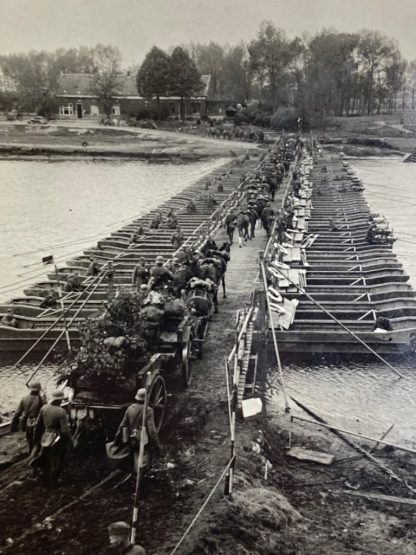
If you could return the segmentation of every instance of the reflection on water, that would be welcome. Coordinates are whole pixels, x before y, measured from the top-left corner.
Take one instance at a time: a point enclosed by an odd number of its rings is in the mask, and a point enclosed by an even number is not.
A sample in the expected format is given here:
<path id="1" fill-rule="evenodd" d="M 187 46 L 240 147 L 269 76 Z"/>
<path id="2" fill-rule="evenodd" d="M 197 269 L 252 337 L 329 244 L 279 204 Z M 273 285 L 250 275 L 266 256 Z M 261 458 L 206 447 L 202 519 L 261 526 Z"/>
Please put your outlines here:
<path id="1" fill-rule="evenodd" d="M 14 283 L 24 280 L 31 284 L 43 270 L 40 263 L 42 256 L 53 254 L 57 260 L 63 261 L 68 256 L 74 256 L 137 217 L 144 214 L 194 182 L 203 174 L 224 163 L 223 159 L 186 165 L 150 164 L 143 162 L 127 161 L 68 161 L 50 163 L 42 161 L 0 161 L 0 299 L 10 297 L 9 291 Z M 20 293 L 24 286 L 18 283 L 13 294 Z"/>
<path id="2" fill-rule="evenodd" d="M 25 285 L 22 280 L 33 284 L 44 271 L 39 263 L 42 257 L 51 254 L 61 263 L 67 258 L 80 253 L 136 217 L 144 214 L 225 162 L 225 158 L 183 165 L 162 164 L 158 165 L 134 161 L 67 161 L 50 163 L 43 161 L 0 161 L 0 299 L 4 300 L 20 294 Z M 16 400 L 25 390 L 24 385 L 32 370 L 31 364 L 17 370 L 9 365 L 0 353 L 0 414 L 14 407 Z M 53 387 L 52 366 L 43 368 L 38 375 L 44 386 Z"/>
<path id="3" fill-rule="evenodd" d="M 35 367 L 35 364 L 23 364 L 19 368 L 13 367 L 13 360 L 8 360 L 3 362 L 0 368 L 0 385 L 1 389 L 0 398 L 0 414 L 10 411 L 11 409 L 15 409 L 16 401 L 27 392 L 25 385 L 32 374 Z M 47 363 L 41 367 L 36 375 L 36 379 L 41 382 L 43 390 L 48 394 L 55 389 L 55 366 L 51 363 Z M 20 356 L 17 354 L 15 360 Z"/>
<path id="4" fill-rule="evenodd" d="M 416 447 L 416 357 L 405 360 L 389 360 L 406 378 L 401 380 L 388 368 L 378 361 L 373 362 L 369 359 L 337 362 L 323 362 L 309 361 L 287 364 L 284 369 L 288 393 L 301 400 L 334 425 L 367 435 L 378 437 L 394 423 L 394 428 L 389 434 L 387 440 Z M 387 217 L 398 238 L 393 248 L 408 275 L 412 286 L 416 288 L 416 229 L 414 225 L 414 216 L 416 204 L 416 164 L 405 164 L 400 157 L 364 160 L 350 160 L 351 165 L 365 184 L 365 196 L 371 209 Z M 279 395 L 276 377 L 272 377 L 272 398 L 270 410 L 280 407 L 281 400 Z"/>
<path id="5" fill-rule="evenodd" d="M 401 444 L 416 447 L 416 379 L 414 371 L 415 360 L 410 358 L 406 360 L 397 361 L 393 364 L 405 378 L 400 380 L 390 369 L 378 362 L 371 362 L 367 359 L 357 360 L 345 360 L 336 362 L 323 360 L 319 363 L 314 361 L 312 365 L 307 361 L 284 365 L 285 385 L 289 394 L 309 407 L 333 425 L 369 436 L 379 437 L 394 423 L 394 429 L 390 432 L 387 440 Z M 277 376 L 271 376 L 272 392 L 279 391 Z M 273 399 L 280 406 L 280 393 L 273 393 L 271 407 L 273 411 Z"/>

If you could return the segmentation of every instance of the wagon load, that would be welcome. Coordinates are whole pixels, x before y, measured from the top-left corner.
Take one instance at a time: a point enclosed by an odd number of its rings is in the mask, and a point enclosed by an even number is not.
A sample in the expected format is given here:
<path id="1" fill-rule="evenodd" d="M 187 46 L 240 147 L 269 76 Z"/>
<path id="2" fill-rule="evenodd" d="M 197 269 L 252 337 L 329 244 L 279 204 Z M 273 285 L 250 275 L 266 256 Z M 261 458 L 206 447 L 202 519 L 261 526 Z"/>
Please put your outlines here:
<path id="1" fill-rule="evenodd" d="M 210 279 L 206 279 L 192 278 L 189 283 L 189 291 L 186 297 L 186 302 L 188 307 L 196 317 L 200 318 L 205 317 L 209 317 L 212 311 L 213 302 L 212 295 L 214 284 Z"/>
<path id="2" fill-rule="evenodd" d="M 141 309 L 140 314 L 142 319 L 143 331 L 144 337 L 149 341 L 154 340 L 158 337 L 162 320 L 164 315 L 164 311 L 161 307 L 154 304 L 149 304 Z"/>
<path id="3" fill-rule="evenodd" d="M 161 339 L 164 339 L 164 333 L 174 333 L 176 332 L 186 313 L 187 309 L 185 302 L 181 299 L 175 298 L 168 298 L 164 305 L 164 330 L 161 335 Z"/>

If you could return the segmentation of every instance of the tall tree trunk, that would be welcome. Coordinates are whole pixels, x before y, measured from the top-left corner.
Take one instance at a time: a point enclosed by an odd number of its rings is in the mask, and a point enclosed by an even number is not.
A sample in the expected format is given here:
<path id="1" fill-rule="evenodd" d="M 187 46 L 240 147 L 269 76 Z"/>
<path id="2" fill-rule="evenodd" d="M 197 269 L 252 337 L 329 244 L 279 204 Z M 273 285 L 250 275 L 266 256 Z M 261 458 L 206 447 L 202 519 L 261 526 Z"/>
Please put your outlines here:
<path id="1" fill-rule="evenodd" d="M 373 72 L 372 70 L 369 74 L 368 79 L 368 86 L 367 107 L 367 114 L 371 116 L 372 111 L 373 93 Z"/>
<path id="2" fill-rule="evenodd" d="M 157 119 L 159 123 L 161 119 L 160 101 L 160 97 L 158 94 L 156 98 L 157 106 Z"/>
<path id="3" fill-rule="evenodd" d="M 181 96 L 180 101 L 180 111 L 181 121 L 184 122 L 185 120 L 186 113 L 185 112 L 185 103 L 184 98 L 185 97 Z"/>

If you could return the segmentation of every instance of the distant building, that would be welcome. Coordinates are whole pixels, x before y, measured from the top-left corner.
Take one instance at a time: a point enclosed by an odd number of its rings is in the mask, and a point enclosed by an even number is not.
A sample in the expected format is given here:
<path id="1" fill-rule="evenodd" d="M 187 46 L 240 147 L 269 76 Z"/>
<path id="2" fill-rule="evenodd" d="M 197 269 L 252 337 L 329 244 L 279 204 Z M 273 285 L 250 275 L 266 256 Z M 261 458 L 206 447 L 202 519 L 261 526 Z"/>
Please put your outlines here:
<path id="1" fill-rule="evenodd" d="M 58 115 L 62 118 L 97 118 L 106 116 L 103 110 L 99 104 L 98 99 L 92 92 L 93 74 L 61 74 L 56 95 L 58 102 Z M 145 107 L 155 108 L 156 104 L 155 100 L 148 101 L 137 93 L 136 76 L 128 74 L 119 76 L 118 92 L 114 97 L 114 104 L 112 109 L 113 117 L 122 116 L 126 117 L 133 116 Z M 210 90 L 210 75 L 202 75 L 203 86 L 200 95 L 185 99 L 186 116 L 205 117 L 208 113 L 208 105 Z M 160 98 L 162 111 L 168 111 L 170 117 L 180 117 L 180 97 L 174 96 Z"/>

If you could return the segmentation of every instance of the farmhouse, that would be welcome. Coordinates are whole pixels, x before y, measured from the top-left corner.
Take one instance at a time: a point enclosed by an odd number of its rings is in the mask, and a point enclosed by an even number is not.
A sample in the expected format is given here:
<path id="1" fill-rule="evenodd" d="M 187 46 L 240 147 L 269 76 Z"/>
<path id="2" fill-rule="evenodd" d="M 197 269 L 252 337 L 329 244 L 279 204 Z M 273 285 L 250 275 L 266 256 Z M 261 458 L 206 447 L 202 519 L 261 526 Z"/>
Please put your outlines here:
<path id="1" fill-rule="evenodd" d="M 99 103 L 99 99 L 92 92 L 93 74 L 78 73 L 80 74 L 60 74 L 56 97 L 58 101 L 58 114 L 60 118 L 100 118 L 105 116 L 104 110 Z M 132 117 L 145 108 L 155 108 L 155 100 L 148 100 L 139 95 L 137 91 L 136 76 L 129 73 L 125 75 L 120 75 L 112 111 L 113 116 Z M 185 99 L 185 111 L 187 116 L 204 117 L 208 115 L 208 105 L 210 96 L 211 82 L 210 75 L 202 75 L 201 79 L 203 83 L 202 90 L 198 96 Z M 180 96 L 161 97 L 161 109 L 172 118 L 180 117 Z"/>

